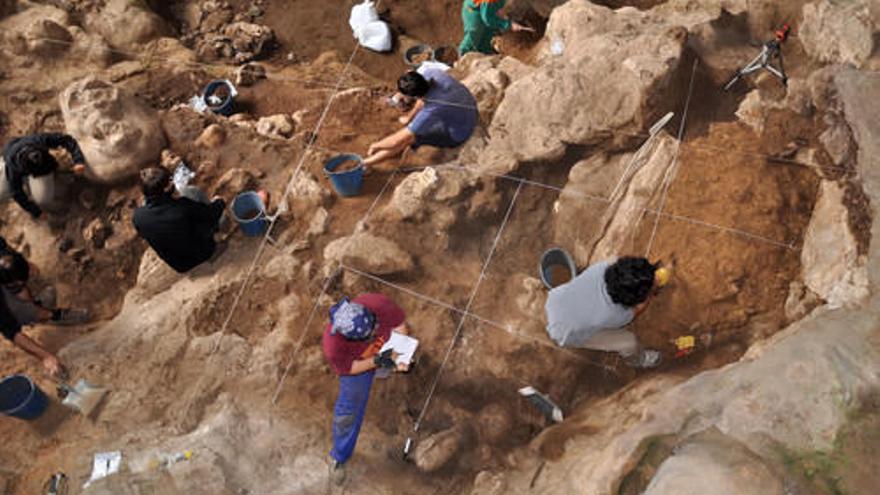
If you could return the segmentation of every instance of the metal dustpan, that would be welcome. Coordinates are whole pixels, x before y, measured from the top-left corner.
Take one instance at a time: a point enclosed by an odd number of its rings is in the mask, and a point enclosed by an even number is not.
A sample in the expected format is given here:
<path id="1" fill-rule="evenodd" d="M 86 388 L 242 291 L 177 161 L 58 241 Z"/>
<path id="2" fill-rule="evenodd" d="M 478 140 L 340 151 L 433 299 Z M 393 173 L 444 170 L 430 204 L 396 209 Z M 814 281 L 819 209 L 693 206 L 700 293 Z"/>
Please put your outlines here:
<path id="1" fill-rule="evenodd" d="M 106 388 L 93 385 L 81 378 L 74 386 L 70 386 L 67 382 L 58 380 L 58 389 L 59 397 L 62 398 L 62 405 L 75 410 L 88 417 L 101 402 L 108 392 Z"/>

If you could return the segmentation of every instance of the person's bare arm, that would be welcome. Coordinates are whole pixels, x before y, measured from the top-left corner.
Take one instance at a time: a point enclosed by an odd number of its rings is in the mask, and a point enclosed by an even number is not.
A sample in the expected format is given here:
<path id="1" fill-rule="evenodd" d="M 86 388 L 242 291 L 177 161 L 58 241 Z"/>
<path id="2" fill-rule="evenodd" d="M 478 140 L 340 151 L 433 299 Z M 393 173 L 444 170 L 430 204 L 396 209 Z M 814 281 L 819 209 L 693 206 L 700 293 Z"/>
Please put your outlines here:
<path id="1" fill-rule="evenodd" d="M 41 360 L 43 365 L 47 372 L 56 377 L 62 370 L 62 365 L 56 356 L 42 347 L 42 346 L 19 331 L 15 336 L 13 341 L 19 348 Z"/>
<path id="2" fill-rule="evenodd" d="M 353 362 L 350 370 L 350 374 L 355 375 L 361 374 L 372 370 L 377 367 L 373 361 L 372 357 L 364 359 L 360 360 L 357 360 Z"/>
<path id="3" fill-rule="evenodd" d="M 418 113 L 420 111 L 424 108 L 425 104 L 422 99 L 418 99 L 411 110 L 406 114 L 400 117 L 398 120 L 402 125 L 408 125 L 415 117 Z"/>
<path id="4" fill-rule="evenodd" d="M 647 307 L 650 301 L 650 298 L 637 305 L 633 308 L 634 312 L 634 317 L 638 317 Z"/>
<path id="5" fill-rule="evenodd" d="M 410 145 L 415 142 L 415 134 L 406 127 L 405 127 L 392 134 L 370 145 L 366 158 L 363 162 L 365 166 L 370 166 L 400 154 Z"/>

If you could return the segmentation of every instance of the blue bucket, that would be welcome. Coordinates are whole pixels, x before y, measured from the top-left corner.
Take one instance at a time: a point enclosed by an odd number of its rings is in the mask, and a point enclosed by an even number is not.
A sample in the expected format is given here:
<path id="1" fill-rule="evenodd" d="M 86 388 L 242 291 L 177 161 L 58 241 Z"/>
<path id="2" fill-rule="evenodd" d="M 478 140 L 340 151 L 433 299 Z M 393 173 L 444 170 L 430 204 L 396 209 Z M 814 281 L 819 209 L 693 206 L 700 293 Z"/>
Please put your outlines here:
<path id="1" fill-rule="evenodd" d="M 324 172 L 329 178 L 335 190 L 342 196 L 350 197 L 359 195 L 362 190 L 364 169 L 361 156 L 354 154 L 342 154 L 334 157 L 327 161 L 324 166 Z M 353 169 L 337 172 L 333 171 L 341 165 L 341 164 L 351 161 L 357 161 L 357 166 Z"/>
<path id="2" fill-rule="evenodd" d="M 32 381 L 28 376 L 18 374 L 9 376 L 0 381 L 0 413 L 5 415 L 27 420 L 36 419 L 44 413 L 48 405 L 48 400 L 46 396 Z"/>
<path id="3" fill-rule="evenodd" d="M 205 88 L 203 95 L 204 100 L 210 110 L 218 115 L 228 116 L 232 115 L 234 107 L 234 98 L 237 92 L 228 80 L 216 80 L 209 83 Z M 211 97 L 221 88 L 226 88 L 227 94 L 220 103 L 214 104 L 211 103 Z"/>
<path id="4" fill-rule="evenodd" d="M 261 198 L 256 192 L 250 191 L 239 193 L 234 199 L 231 208 L 233 217 L 239 226 L 244 235 L 254 237 L 263 235 L 269 225 L 269 221 L 266 217 L 265 206 Z"/>
<path id="5" fill-rule="evenodd" d="M 539 272 L 541 280 L 548 289 L 550 289 L 574 279 L 577 274 L 575 263 L 569 254 L 564 250 L 560 248 L 551 248 L 544 252 L 539 263 Z M 570 273 L 568 280 L 553 280 L 553 267 L 562 267 L 563 270 Z"/>

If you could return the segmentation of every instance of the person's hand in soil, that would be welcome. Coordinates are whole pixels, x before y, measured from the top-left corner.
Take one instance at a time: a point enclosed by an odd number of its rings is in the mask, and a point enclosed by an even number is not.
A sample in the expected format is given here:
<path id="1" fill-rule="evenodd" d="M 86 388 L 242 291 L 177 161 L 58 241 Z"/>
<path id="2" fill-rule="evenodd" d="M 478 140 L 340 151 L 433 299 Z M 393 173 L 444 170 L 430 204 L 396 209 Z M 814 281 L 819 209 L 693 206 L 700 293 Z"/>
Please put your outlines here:
<path id="1" fill-rule="evenodd" d="M 43 366 L 46 371 L 50 376 L 55 377 L 59 377 L 62 375 L 63 367 L 59 359 L 54 355 L 51 354 L 44 357 L 42 361 Z"/>
<path id="2" fill-rule="evenodd" d="M 78 164 L 74 164 L 72 168 L 72 172 L 77 175 L 83 175 L 85 172 L 85 164 L 81 163 L 76 163 Z"/>
<path id="3" fill-rule="evenodd" d="M 265 208 L 268 209 L 269 206 L 270 196 L 269 192 L 265 190 L 258 190 L 257 193 L 263 203 Z"/>

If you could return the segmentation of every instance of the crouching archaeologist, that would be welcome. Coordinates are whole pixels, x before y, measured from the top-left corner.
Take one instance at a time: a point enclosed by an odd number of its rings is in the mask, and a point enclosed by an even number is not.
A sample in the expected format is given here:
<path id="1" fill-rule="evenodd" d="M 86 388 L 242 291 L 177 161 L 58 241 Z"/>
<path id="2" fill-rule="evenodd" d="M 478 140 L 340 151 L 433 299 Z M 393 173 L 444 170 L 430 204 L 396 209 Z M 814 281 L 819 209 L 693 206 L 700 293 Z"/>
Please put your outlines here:
<path id="1" fill-rule="evenodd" d="M 13 199 L 36 220 L 43 215 L 43 208 L 51 207 L 55 199 L 55 173 L 59 168 L 59 164 L 49 151 L 60 147 L 69 153 L 74 163 L 72 171 L 80 176 L 85 170 L 85 158 L 75 139 L 69 135 L 57 133 L 38 133 L 31 135 L 12 139 L 4 148 L 0 162 L 0 200 Z"/>
<path id="2" fill-rule="evenodd" d="M 472 135 L 479 121 L 479 115 L 475 98 L 465 86 L 441 69 L 430 68 L 421 72 L 411 71 L 403 74 L 398 81 L 399 96 L 414 100 L 413 108 L 399 120 L 405 127 L 370 145 L 363 165 L 368 167 L 400 155 L 409 147 L 413 149 L 426 145 L 441 148 L 456 148 L 465 143 Z"/>
<path id="3" fill-rule="evenodd" d="M 35 297 L 28 285 L 32 272 L 36 272 L 36 268 L 31 264 L 17 251 L 8 245 L 4 238 L 0 237 L 0 295 L 7 309 L 19 327 L 39 323 L 45 323 L 59 325 L 75 325 L 89 321 L 90 315 L 88 310 L 75 308 L 55 308 L 54 296 L 49 301 L 44 293 L 40 298 Z"/>
<path id="4" fill-rule="evenodd" d="M 548 324 L 547 331 L 552 340 L 561 346 L 613 352 L 617 352 L 629 366 L 641 368 L 656 367 L 662 359 L 659 351 L 642 348 L 634 334 L 623 328 L 645 309 L 655 288 L 658 266 L 651 264 L 646 258 L 623 257 L 613 262 L 604 261 L 593 264 L 572 280 L 554 288 L 549 293 L 545 307 Z"/>
<path id="5" fill-rule="evenodd" d="M 188 186 L 176 198 L 170 171 L 163 167 L 154 166 L 143 169 L 140 173 L 141 188 L 145 197 L 145 204 L 134 211 L 133 222 L 139 235 L 144 239 L 162 260 L 178 272 L 184 273 L 209 260 L 214 256 L 217 246 L 214 236 L 220 229 L 221 219 L 224 215 L 225 201 L 216 197 L 210 201 L 202 191 L 193 186 Z"/>

